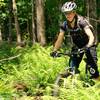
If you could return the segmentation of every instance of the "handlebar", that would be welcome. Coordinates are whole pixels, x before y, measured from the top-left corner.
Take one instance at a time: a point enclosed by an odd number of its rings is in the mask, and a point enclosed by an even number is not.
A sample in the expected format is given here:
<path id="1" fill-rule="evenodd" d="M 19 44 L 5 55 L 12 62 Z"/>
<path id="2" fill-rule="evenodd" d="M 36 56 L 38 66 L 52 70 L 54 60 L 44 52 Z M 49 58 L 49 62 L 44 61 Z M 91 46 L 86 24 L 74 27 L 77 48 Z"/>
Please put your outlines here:
<path id="1" fill-rule="evenodd" d="M 57 53 L 56 57 L 61 57 L 61 55 L 65 55 L 70 57 L 74 55 L 79 55 L 80 53 L 84 53 L 85 51 L 85 49 L 83 47 L 82 49 L 78 49 L 70 52 L 61 53 Z"/>

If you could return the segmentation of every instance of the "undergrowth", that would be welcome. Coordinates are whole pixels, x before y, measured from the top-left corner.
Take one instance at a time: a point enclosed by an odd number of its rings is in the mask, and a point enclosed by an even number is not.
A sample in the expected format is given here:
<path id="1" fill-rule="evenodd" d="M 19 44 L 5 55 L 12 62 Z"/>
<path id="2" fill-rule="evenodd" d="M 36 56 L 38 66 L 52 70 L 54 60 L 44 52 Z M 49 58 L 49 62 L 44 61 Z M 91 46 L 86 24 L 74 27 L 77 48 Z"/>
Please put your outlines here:
<path id="1" fill-rule="evenodd" d="M 67 88 L 62 88 L 59 97 L 53 97 L 51 96 L 53 84 L 58 73 L 65 68 L 66 65 L 67 67 L 69 57 L 64 57 L 54 58 L 50 57 L 50 53 L 52 50 L 52 46 L 45 47 L 41 47 L 39 44 L 35 44 L 35 45 L 31 47 L 27 46 L 23 48 L 17 48 L 13 46 L 11 46 L 7 44 L 2 44 L 4 45 L 0 45 L 0 87 L 0 98 L 4 98 L 4 100 L 14 100 L 14 98 L 23 98 L 20 100 L 30 100 L 34 98 L 32 97 L 39 96 L 44 100 L 86 100 L 99 100 L 100 96 L 100 85 L 98 82 L 96 85 L 88 87 L 88 88 L 83 87 L 82 84 L 78 84 L 78 87 L 74 88 L 66 89 Z M 85 74 L 84 68 L 85 64 L 82 60 L 82 62 L 80 66 L 81 73 L 80 77 L 84 79 L 84 72 Z M 98 48 L 98 65 L 100 65 L 100 54 L 99 45 Z M 14 57 L 15 55 L 15 58 L 9 60 L 8 58 Z M 18 57 L 16 56 L 19 55 Z M 5 59 L 7 60 L 2 60 Z"/>

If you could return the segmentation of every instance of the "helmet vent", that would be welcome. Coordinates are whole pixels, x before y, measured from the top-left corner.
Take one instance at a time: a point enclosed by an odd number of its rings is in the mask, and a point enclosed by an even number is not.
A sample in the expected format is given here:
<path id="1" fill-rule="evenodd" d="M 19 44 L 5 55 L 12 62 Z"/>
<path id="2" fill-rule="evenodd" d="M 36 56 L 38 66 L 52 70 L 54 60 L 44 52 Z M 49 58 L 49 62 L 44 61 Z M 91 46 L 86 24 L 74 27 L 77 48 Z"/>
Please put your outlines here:
<path id="1" fill-rule="evenodd" d="M 62 7 L 62 12 L 72 11 L 76 9 L 77 7 L 76 3 L 74 2 L 66 2 Z"/>

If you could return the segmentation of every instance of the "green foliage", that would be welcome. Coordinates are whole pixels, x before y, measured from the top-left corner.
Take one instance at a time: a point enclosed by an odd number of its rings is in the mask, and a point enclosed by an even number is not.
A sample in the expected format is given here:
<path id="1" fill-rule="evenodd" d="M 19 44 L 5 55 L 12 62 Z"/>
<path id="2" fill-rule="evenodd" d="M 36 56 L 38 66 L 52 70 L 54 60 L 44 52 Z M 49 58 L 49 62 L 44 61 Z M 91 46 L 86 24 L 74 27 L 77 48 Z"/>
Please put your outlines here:
<path id="1" fill-rule="evenodd" d="M 5 6 L 4 0 L 0 0 L 0 7 Z"/>
<path id="2" fill-rule="evenodd" d="M 100 87 L 100 83 L 98 83 L 95 85 L 91 87 L 91 86 L 87 88 L 82 86 L 82 81 L 78 81 L 77 79 L 77 86 L 73 88 L 74 87 L 67 88 L 63 88 L 59 89 L 61 90 L 60 96 L 56 98 L 54 98 L 50 96 L 51 94 L 52 88 L 54 84 L 55 79 L 57 75 L 60 71 L 64 69 L 67 64 L 69 57 L 67 60 L 66 57 L 54 58 L 50 57 L 49 53 L 50 54 L 52 47 L 50 46 L 44 48 L 42 47 L 38 44 L 36 44 L 32 47 L 26 46 L 28 47 L 22 48 L 17 48 L 13 46 L 10 46 L 6 43 L 2 45 L 0 45 L 1 50 L 0 51 L 0 58 L 1 60 L 6 59 L 13 56 L 21 54 L 22 55 L 11 60 L 7 60 L 0 62 L 0 97 L 5 98 L 7 98 L 7 100 L 13 100 L 12 97 L 20 98 L 21 97 L 26 98 L 24 97 L 29 98 L 26 100 L 31 100 L 31 96 L 34 96 L 38 94 L 42 94 L 43 96 L 43 100 L 47 100 L 46 97 L 49 100 L 53 99 L 56 100 L 65 100 L 67 97 L 67 100 L 73 100 L 74 97 L 74 100 L 91 100 L 91 98 L 97 100 L 99 100 L 100 96 L 99 97 L 100 92 L 99 87 Z M 80 66 L 81 74 L 80 76 L 83 81 L 85 76 L 84 74 L 85 72 L 84 68 L 85 64 L 83 61 Z M 18 89 L 18 87 L 16 87 L 20 84 L 25 87 L 21 88 L 23 89 Z M 100 55 L 99 44 L 97 51 L 98 49 L 98 55 L 100 58 Z M 100 65 L 100 60 L 98 60 L 98 64 Z M 4 46 L 5 44 L 5 48 Z"/>
<path id="3" fill-rule="evenodd" d="M 61 9 L 62 5 L 67 1 L 65 0 L 53 0 L 53 2 L 52 2 L 49 0 L 45 0 L 44 9 L 45 7 L 45 18 L 46 34 L 47 42 L 49 42 L 53 41 L 55 36 L 56 36 L 57 33 L 59 33 L 59 29 L 60 23 L 61 23 L 65 20 L 66 20 L 64 15 L 62 14 Z M 31 34 L 32 16 L 32 5 L 31 0 L 16 0 L 18 13 L 17 12 L 18 16 L 18 20 L 20 25 L 20 30 L 22 34 L 21 33 L 22 37 L 25 32 L 27 35 L 27 30 L 28 28 Z M 3 32 L 5 36 L 3 36 L 7 39 L 6 37 L 8 36 L 8 31 L 9 23 L 8 25 L 9 13 L 8 9 L 9 5 L 9 1 L 7 0 L 0 0 L 0 9 L 1 7 L 0 14 L 0 22 L 2 26 L 1 29 L 2 27 L 2 34 Z M 86 5 L 84 0 L 78 1 L 80 0 L 75 0 L 76 4 L 77 2 L 78 7 L 77 12 L 82 15 L 85 15 L 86 17 Z M 100 9 L 99 4 L 100 6 L 100 2 L 99 0 L 95 0 L 97 1 L 97 11 L 98 19 L 100 14 Z M 12 25 L 12 31 L 13 34 L 12 35 L 14 41 L 16 37 L 15 35 L 15 31 L 14 32 L 13 30 L 15 30 L 15 26 L 14 28 Z M 14 21 L 12 17 L 12 23 L 14 26 Z M 98 30 L 99 32 L 99 27 L 100 25 L 98 25 Z M 66 0 L 69 1 L 71 0 Z"/>
<path id="4" fill-rule="evenodd" d="M 63 68 L 65 65 L 63 59 L 64 61 L 64 57 L 62 60 L 61 58 L 57 59 L 54 60 L 54 59 L 50 57 L 49 52 L 50 54 L 50 48 L 46 48 L 48 49 L 39 46 L 37 43 L 36 45 L 32 47 L 33 48 L 28 47 L 24 49 L 24 48 L 20 50 L 17 50 L 13 48 L 8 48 L 10 49 L 5 48 L 5 51 L 3 46 L 1 46 L 2 48 L 2 50 L 0 54 L 2 55 L 1 59 L 7 58 L 14 55 L 18 55 L 16 54 L 21 53 L 21 57 L 15 59 L 10 61 L 9 60 L 2 62 L 0 72 L 0 77 L 3 81 L 4 82 L 4 80 L 7 80 L 8 84 L 10 84 L 10 82 L 17 83 L 24 83 L 28 89 L 27 94 L 35 95 L 39 88 L 45 88 L 49 85 L 53 83 L 54 80 L 56 75 L 57 75 L 57 72 L 59 72 L 61 64 L 60 66 L 59 61 L 62 65 Z M 4 83 L 4 84 L 5 88 L 7 84 Z M 8 57 L 5 55 L 7 54 L 8 54 Z M 10 87 L 13 88 L 13 87 L 14 86 Z M 16 93 L 16 92 L 17 91 L 13 92 Z M 18 91 L 17 95 L 19 93 Z M 6 54 L 4 53 L 6 52 Z M 21 94 L 22 96 L 22 93 Z"/>
<path id="5" fill-rule="evenodd" d="M 7 17 L 8 16 L 8 12 L 6 10 L 5 12 L 7 5 L 6 1 L 2 0 L 0 0 L 0 20 L 1 26 L 3 21 L 1 20 L 5 20 Z"/>

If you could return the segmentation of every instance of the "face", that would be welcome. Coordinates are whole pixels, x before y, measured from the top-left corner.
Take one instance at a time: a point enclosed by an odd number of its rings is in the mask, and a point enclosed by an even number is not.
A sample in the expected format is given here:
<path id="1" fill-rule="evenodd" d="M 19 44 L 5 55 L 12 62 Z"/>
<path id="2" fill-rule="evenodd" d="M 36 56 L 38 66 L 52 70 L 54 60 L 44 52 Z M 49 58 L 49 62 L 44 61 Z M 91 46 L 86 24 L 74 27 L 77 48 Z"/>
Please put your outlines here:
<path id="1" fill-rule="evenodd" d="M 68 21 L 71 22 L 73 19 L 76 13 L 74 12 L 69 12 L 65 13 L 65 15 Z"/>

